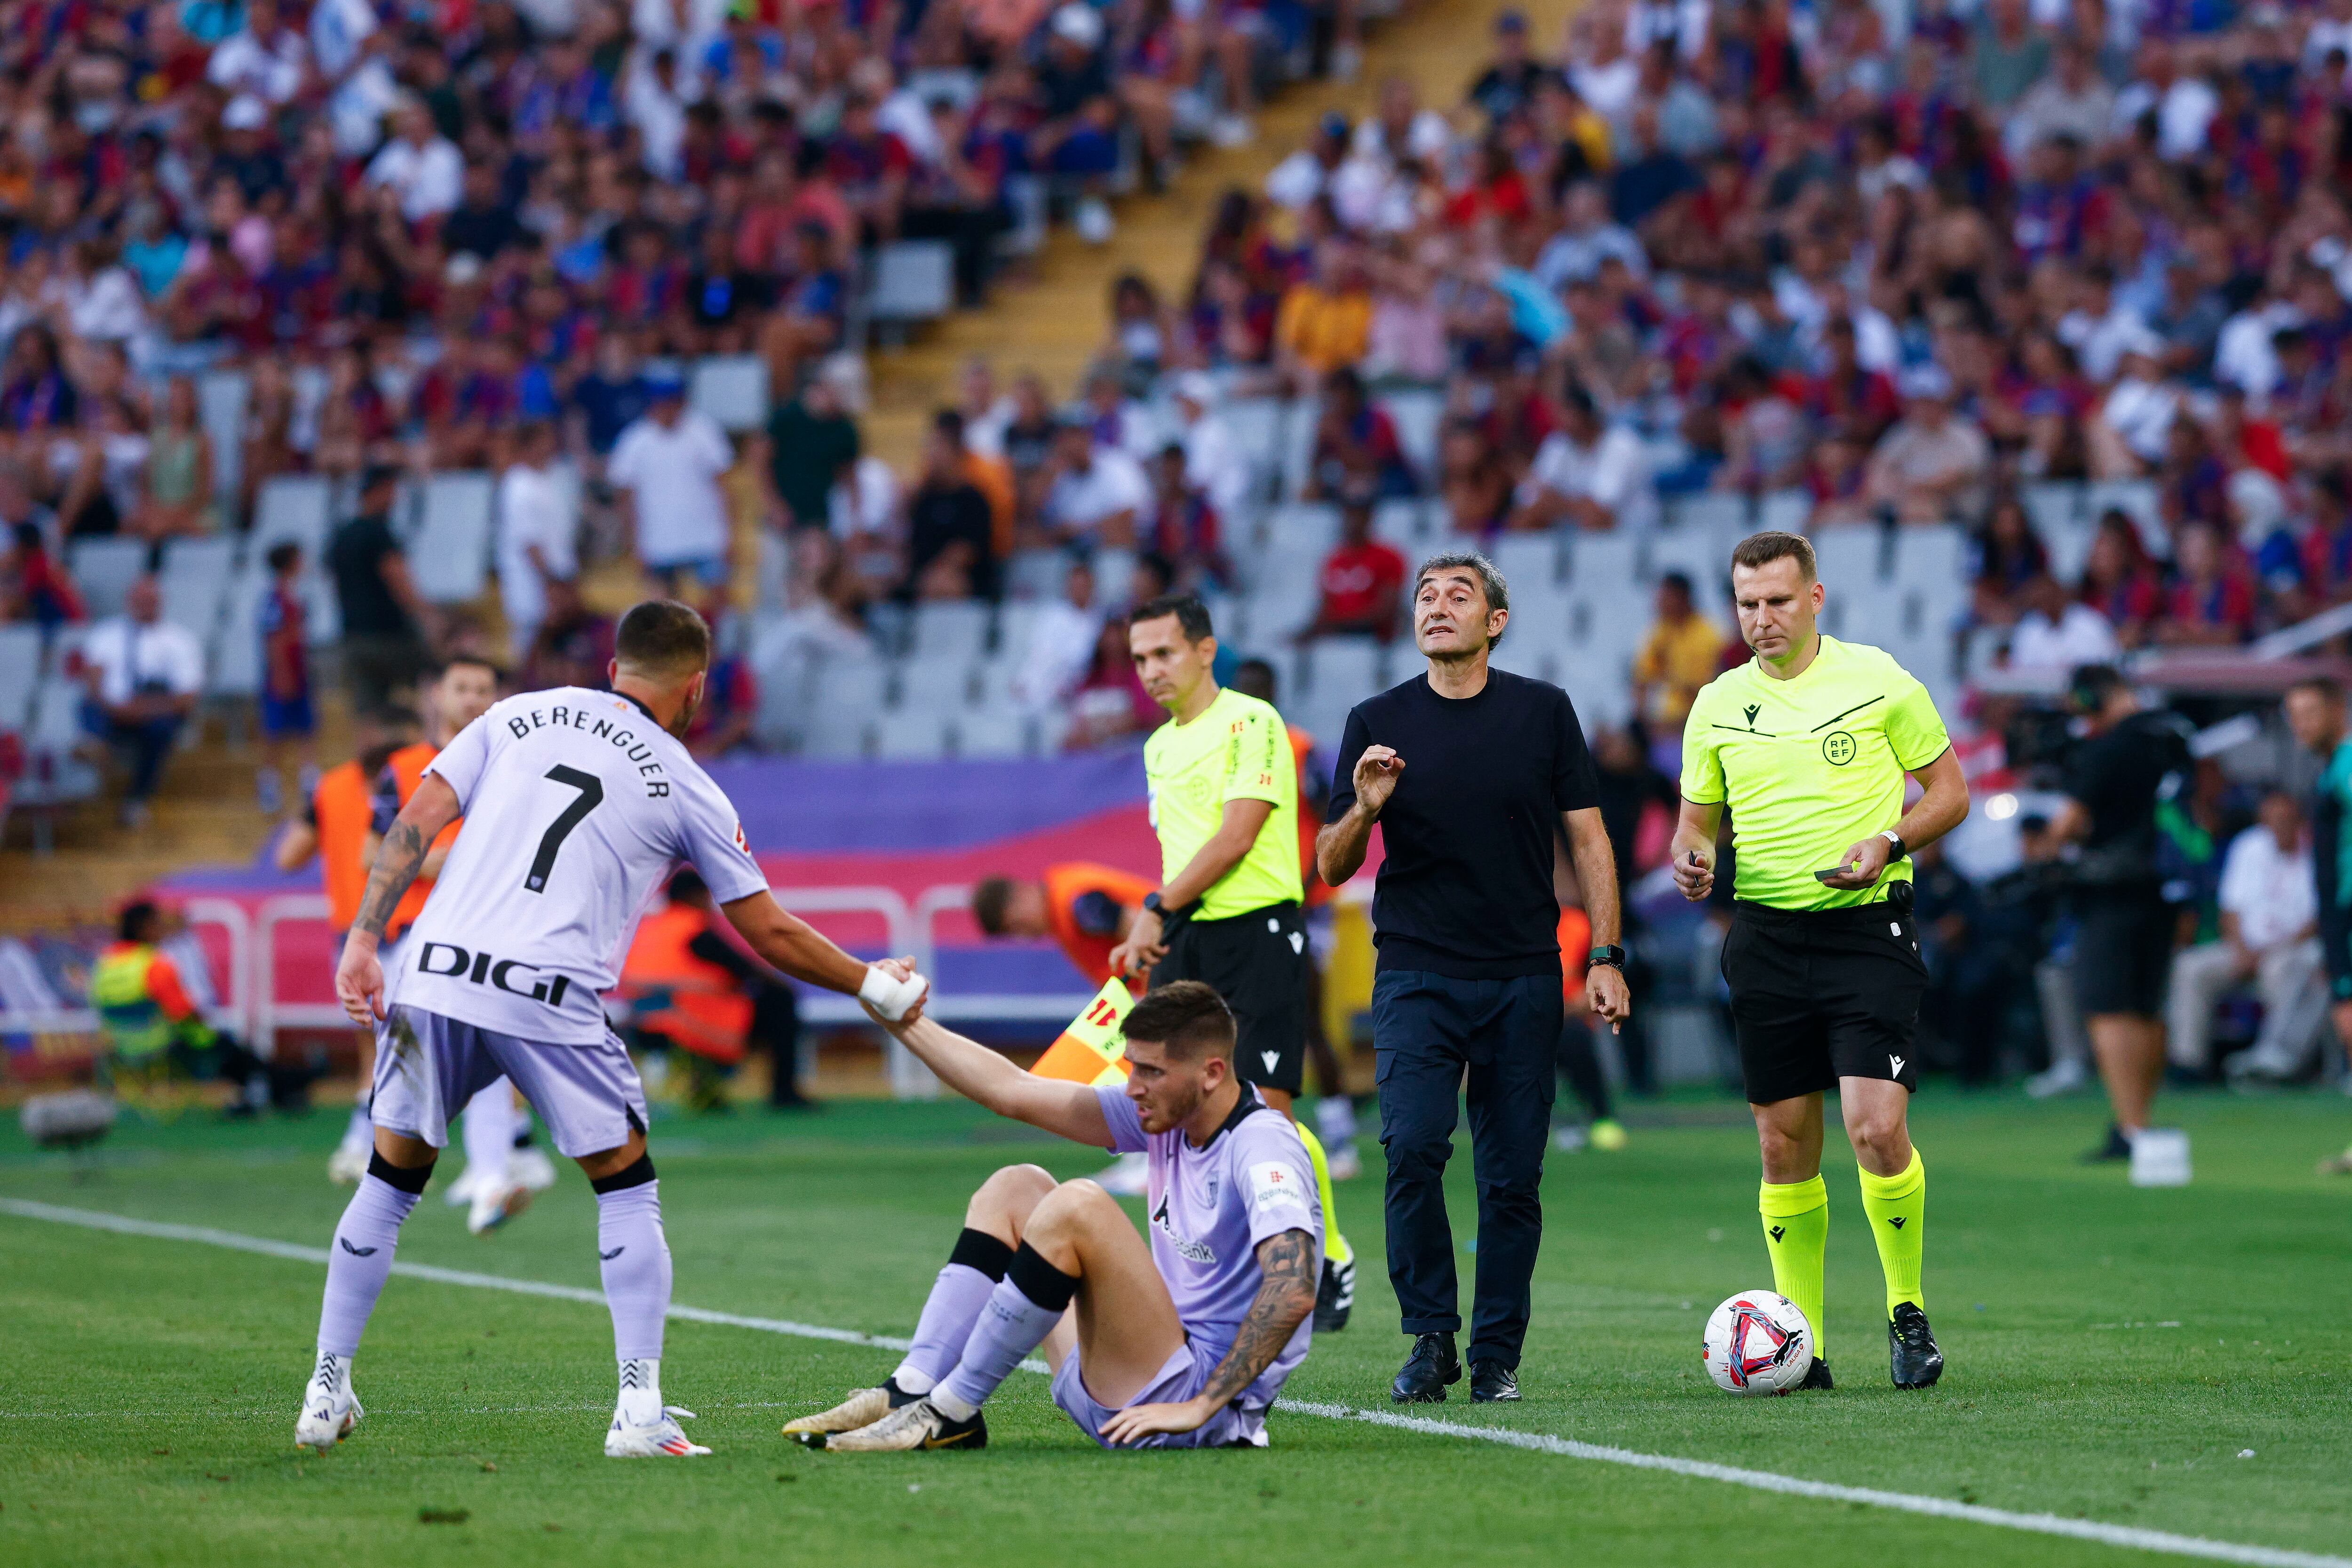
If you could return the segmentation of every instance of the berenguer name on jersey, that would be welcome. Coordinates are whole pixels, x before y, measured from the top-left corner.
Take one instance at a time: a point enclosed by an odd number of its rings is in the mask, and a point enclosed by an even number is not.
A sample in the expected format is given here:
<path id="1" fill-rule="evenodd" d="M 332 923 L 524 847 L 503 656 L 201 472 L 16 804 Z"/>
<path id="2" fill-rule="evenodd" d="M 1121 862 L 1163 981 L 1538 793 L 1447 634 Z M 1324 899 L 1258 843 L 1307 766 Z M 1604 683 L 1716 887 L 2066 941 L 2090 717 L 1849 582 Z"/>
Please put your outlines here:
<path id="1" fill-rule="evenodd" d="M 648 798 L 668 797 L 671 785 L 659 776 L 664 771 L 652 748 L 638 739 L 629 728 L 615 725 L 612 720 L 593 715 L 584 707 L 557 704 L 549 710 L 530 709 L 527 715 L 513 712 L 507 717 L 508 727 L 520 739 L 529 739 L 533 731 L 553 727 L 568 727 L 608 741 L 625 754 L 645 780 Z"/>

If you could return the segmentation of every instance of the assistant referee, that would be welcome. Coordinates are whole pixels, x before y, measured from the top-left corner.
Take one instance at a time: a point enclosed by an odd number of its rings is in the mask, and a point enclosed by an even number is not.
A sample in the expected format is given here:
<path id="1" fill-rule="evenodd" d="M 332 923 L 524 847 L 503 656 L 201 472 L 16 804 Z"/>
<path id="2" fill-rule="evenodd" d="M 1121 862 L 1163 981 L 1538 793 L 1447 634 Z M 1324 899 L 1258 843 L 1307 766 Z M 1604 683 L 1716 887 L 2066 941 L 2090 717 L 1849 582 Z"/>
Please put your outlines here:
<path id="1" fill-rule="evenodd" d="M 1152 826 L 1160 842 L 1164 881 L 1145 895 L 1126 937 L 1110 953 L 1111 971 L 1123 976 L 1148 963 L 1154 987 L 1186 979 L 1207 983 L 1222 995 L 1236 1018 L 1235 1075 L 1286 1116 L 1303 1084 L 1311 963 L 1304 920 L 1297 764 L 1286 725 L 1272 705 L 1218 684 L 1213 671 L 1217 648 L 1211 615 L 1198 596 L 1180 593 L 1138 605 L 1129 620 L 1129 649 L 1139 680 L 1171 716 L 1146 742 L 1144 758 Z M 1353 1255 L 1338 1230 L 1326 1155 L 1311 1128 L 1292 1119 L 1316 1173 L 1328 1237 L 1314 1329 L 1327 1333 L 1344 1327 L 1353 1301 Z"/>
<path id="2" fill-rule="evenodd" d="M 1908 852 L 1945 835 L 1968 814 L 1967 784 L 1928 692 L 1884 651 L 1821 636 L 1815 623 L 1825 597 L 1810 542 L 1790 532 L 1758 532 L 1734 549 L 1731 579 L 1742 637 L 1756 657 L 1703 688 L 1686 721 L 1679 820 L 1673 845 L 1675 879 L 1686 900 L 1705 900 L 1712 889 L 1718 825 L 1729 806 L 1737 852 L 1734 916 L 1721 952 L 1747 1094 L 1758 1128 L 1764 1172 L 1759 1203 L 1777 1289 L 1801 1309 L 1813 1330 L 1816 1360 L 1804 1387 L 1832 1386 L 1823 1351 L 1823 1269 L 1829 1210 L 1821 1172 L 1824 1090 L 1836 1088 L 1885 1279 L 1892 1382 L 1901 1389 L 1934 1384 L 1944 1364 L 1922 1306 L 1924 1167 L 1907 1134 L 1907 1100 L 1916 1079 L 1916 1018 L 1927 979 L 1913 920 Z M 1905 774 L 1917 778 L 1925 794 L 1904 812 Z"/>

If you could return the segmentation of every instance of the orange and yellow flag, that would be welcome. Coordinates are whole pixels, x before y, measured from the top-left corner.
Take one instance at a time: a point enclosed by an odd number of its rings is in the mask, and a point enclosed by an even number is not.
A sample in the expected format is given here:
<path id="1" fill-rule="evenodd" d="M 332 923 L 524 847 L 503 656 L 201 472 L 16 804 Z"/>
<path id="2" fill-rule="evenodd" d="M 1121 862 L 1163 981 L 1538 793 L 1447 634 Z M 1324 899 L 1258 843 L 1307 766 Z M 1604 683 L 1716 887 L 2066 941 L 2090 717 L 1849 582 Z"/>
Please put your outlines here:
<path id="1" fill-rule="evenodd" d="M 1134 1000 L 1123 981 L 1113 977 L 1031 1068 L 1032 1074 L 1098 1087 L 1119 1085 L 1126 1079 L 1122 1023 Z"/>

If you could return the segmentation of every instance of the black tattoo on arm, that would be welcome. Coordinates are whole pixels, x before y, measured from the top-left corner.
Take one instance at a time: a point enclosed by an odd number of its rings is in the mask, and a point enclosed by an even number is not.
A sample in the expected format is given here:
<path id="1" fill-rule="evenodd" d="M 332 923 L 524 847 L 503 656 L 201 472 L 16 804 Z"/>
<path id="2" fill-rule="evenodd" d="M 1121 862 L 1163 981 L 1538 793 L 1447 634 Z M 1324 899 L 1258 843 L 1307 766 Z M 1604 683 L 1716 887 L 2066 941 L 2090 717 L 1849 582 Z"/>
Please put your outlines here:
<path id="1" fill-rule="evenodd" d="M 431 837 L 412 821 L 396 820 L 382 842 L 372 868 L 353 929 L 380 939 L 404 893 L 418 875 L 431 846 Z"/>
<path id="2" fill-rule="evenodd" d="M 1276 1359 L 1316 1304 L 1315 1249 L 1307 1232 L 1289 1229 L 1261 1243 L 1255 1253 L 1263 1274 L 1262 1283 L 1226 1356 L 1219 1363 L 1201 1397 L 1221 1408 L 1241 1394 Z"/>

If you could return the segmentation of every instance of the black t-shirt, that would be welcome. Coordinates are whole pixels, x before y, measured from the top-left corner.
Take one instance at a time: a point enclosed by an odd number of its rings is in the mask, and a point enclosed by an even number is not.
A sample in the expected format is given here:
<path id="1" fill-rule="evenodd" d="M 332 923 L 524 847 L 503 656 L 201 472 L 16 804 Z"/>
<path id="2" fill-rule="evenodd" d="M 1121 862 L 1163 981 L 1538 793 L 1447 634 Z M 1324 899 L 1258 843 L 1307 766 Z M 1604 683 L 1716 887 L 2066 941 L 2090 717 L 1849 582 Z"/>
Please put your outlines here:
<path id="1" fill-rule="evenodd" d="M 328 549 L 328 563 L 335 583 L 343 634 L 348 637 L 415 637 L 416 629 L 384 582 L 381 566 L 385 557 L 404 553 L 384 516 L 351 518 L 335 531 Z"/>
<path id="2" fill-rule="evenodd" d="M 1490 670 L 1485 689 L 1466 700 L 1443 698 L 1420 676 L 1358 705 L 1348 718 L 1325 819 L 1337 822 L 1354 805 L 1353 768 L 1368 745 L 1389 745 L 1406 764 L 1380 819 L 1385 858 L 1378 873 L 1373 910 L 1381 969 L 1425 970 L 1455 978 L 1483 979 L 1559 973 L 1558 906 L 1552 885 L 1553 845 L 1561 812 L 1598 805 L 1594 770 L 1571 701 L 1559 688 L 1502 670 Z"/>
<path id="3" fill-rule="evenodd" d="M 2179 721 L 2166 712 L 2143 712 L 2130 715 L 2105 732 L 2081 742 L 2068 756 L 2063 770 L 2063 791 L 2083 806 L 2090 820 L 2077 872 L 2082 882 L 2097 888 L 2153 885 L 2162 880 L 2157 861 L 2161 839 L 2156 814 L 2159 802 L 2176 795 L 2186 783 L 2192 761 Z"/>

